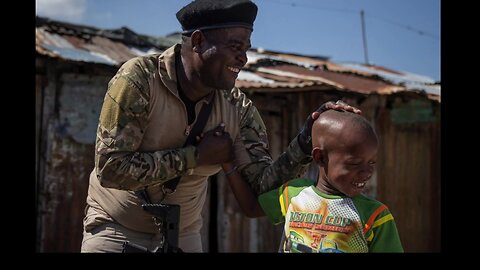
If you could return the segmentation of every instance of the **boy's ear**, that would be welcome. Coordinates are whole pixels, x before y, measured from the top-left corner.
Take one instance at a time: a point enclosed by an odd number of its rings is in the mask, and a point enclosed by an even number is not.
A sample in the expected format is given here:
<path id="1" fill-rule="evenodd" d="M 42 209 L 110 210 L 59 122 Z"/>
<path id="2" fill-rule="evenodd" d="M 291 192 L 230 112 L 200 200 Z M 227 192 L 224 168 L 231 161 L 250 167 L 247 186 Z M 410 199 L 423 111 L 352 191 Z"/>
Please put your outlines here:
<path id="1" fill-rule="evenodd" d="M 325 162 L 326 154 L 325 150 L 322 150 L 318 147 L 314 147 L 312 150 L 312 156 L 313 160 L 315 160 L 319 165 L 324 166 L 325 166 Z"/>

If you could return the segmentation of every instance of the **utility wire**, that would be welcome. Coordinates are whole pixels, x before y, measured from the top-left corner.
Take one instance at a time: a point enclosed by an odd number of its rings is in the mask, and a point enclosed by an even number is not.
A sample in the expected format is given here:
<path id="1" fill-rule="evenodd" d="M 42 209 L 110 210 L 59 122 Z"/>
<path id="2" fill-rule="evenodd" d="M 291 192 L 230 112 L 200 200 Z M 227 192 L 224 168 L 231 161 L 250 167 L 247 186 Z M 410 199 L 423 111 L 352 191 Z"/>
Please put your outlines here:
<path id="1" fill-rule="evenodd" d="M 347 9 L 331 8 L 315 6 L 311 5 L 299 4 L 288 2 L 274 0 L 270 0 L 270 2 L 273 2 L 279 4 L 287 5 L 293 7 L 298 7 L 302 8 L 311 9 L 323 10 L 339 12 L 350 13 L 358 14 L 360 11 L 353 10 Z M 365 12 L 365 16 L 369 16 L 378 20 L 384 21 L 391 24 L 401 27 L 409 31 L 411 31 L 424 36 L 438 40 L 441 38 L 437 35 L 429 33 L 428 32 L 416 29 L 413 27 L 406 25 L 384 18 L 374 15 L 370 15 Z"/>
<path id="2" fill-rule="evenodd" d="M 270 2 L 274 2 L 278 4 L 288 5 L 289 6 L 293 7 L 297 7 L 309 9 L 327 10 L 331 11 L 349 13 L 353 13 L 358 14 L 358 11 L 347 9 L 332 8 L 326 7 L 321 7 L 309 5 L 302 4 L 300 5 L 295 3 L 291 3 L 282 1 L 270 0 Z"/>
<path id="3" fill-rule="evenodd" d="M 414 28 L 410 26 L 401 24 L 388 19 L 384 18 L 374 15 L 371 15 L 369 16 L 378 20 L 381 20 L 394 25 L 404 28 L 407 30 L 414 32 L 415 32 L 420 35 L 424 35 L 424 36 L 428 37 L 438 40 L 441 38 L 438 35 L 432 34 L 425 31 L 419 30 Z"/>

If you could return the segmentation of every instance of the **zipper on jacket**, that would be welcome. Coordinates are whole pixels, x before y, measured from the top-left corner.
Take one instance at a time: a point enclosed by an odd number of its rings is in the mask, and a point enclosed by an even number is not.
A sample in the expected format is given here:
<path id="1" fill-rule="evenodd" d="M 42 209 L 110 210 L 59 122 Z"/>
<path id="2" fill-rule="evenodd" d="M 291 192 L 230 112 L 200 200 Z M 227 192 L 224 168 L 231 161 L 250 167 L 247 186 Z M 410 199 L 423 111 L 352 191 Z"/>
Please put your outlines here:
<path id="1" fill-rule="evenodd" d="M 188 125 L 188 112 L 185 104 L 182 99 L 178 96 L 177 98 L 179 99 L 184 109 L 186 118 L 187 120 L 187 126 L 184 131 L 184 135 L 188 137 L 191 131 L 191 127 L 195 124 L 196 120 L 196 115 L 192 124 Z"/>

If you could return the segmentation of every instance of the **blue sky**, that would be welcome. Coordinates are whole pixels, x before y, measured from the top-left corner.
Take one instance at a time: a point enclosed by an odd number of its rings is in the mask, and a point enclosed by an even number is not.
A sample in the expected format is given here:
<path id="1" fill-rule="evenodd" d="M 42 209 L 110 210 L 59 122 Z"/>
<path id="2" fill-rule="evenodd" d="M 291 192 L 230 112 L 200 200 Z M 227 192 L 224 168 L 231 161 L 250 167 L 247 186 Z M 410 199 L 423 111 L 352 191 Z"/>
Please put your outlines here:
<path id="1" fill-rule="evenodd" d="M 341 63 L 346 62 L 365 63 L 365 58 L 361 24 L 360 9 L 365 11 L 366 38 L 368 51 L 368 59 L 370 63 L 398 70 L 424 75 L 440 81 L 440 0 L 254 0 L 259 8 L 252 36 L 252 47 L 269 50 L 301 54 L 327 56 L 333 61 Z M 68 22 L 109 29 L 125 26 L 138 33 L 156 36 L 162 36 L 182 30 L 175 16 L 176 12 L 191 1 L 185 0 L 36 0 L 37 15 Z"/>

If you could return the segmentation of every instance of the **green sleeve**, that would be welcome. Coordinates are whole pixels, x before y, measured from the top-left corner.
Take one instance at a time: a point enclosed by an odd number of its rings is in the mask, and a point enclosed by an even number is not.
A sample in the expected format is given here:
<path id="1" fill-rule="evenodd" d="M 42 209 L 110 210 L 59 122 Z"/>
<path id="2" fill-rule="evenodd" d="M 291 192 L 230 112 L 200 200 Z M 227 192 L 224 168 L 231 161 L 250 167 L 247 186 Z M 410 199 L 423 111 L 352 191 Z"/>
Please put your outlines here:
<path id="1" fill-rule="evenodd" d="M 371 241 L 369 243 L 369 252 L 404 252 L 397 229 L 395 222 L 392 215 L 388 209 L 387 209 L 378 215 L 373 224 L 373 226 L 366 236 L 371 237 Z"/>
<path id="2" fill-rule="evenodd" d="M 299 194 L 303 189 L 315 183 L 311 180 L 298 178 L 300 179 L 294 179 L 285 183 L 278 188 L 264 193 L 260 195 L 258 199 L 261 206 L 267 216 L 274 225 L 284 222 L 286 213 L 288 209 L 289 204 L 292 198 Z"/>
<path id="3" fill-rule="evenodd" d="M 284 216 L 281 210 L 281 206 L 280 201 L 282 193 L 281 192 L 284 186 L 278 188 L 265 193 L 261 194 L 258 199 L 261 206 L 267 216 L 272 223 L 276 225 L 284 221 Z"/>

